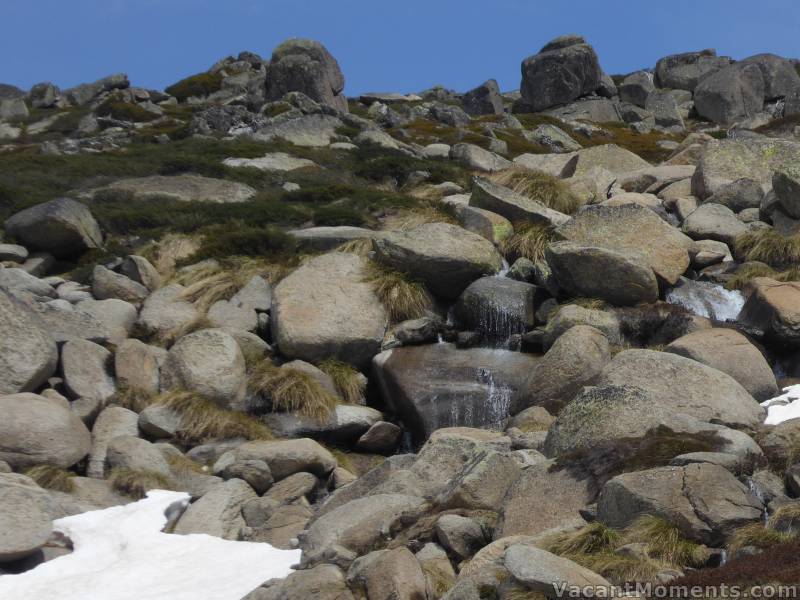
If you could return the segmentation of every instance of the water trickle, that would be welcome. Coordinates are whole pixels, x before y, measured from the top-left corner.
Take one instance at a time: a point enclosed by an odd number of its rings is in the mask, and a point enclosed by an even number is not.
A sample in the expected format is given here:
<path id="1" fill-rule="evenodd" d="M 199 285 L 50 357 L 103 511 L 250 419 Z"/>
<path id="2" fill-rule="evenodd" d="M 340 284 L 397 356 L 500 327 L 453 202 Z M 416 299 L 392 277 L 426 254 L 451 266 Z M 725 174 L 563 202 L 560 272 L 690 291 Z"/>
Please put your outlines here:
<path id="1" fill-rule="evenodd" d="M 502 265 L 500 270 L 497 274 L 496 276 L 499 277 L 506 277 L 508 273 L 510 270 L 510 265 L 507 260 L 504 258 L 502 260 Z"/>
<path id="2" fill-rule="evenodd" d="M 750 491 L 753 495 L 765 507 L 763 513 L 763 517 L 765 526 L 769 520 L 769 516 L 768 503 L 764 491 L 752 478 L 748 478 L 747 483 L 748 487 Z"/>
<path id="3" fill-rule="evenodd" d="M 488 369 L 482 368 L 478 368 L 478 376 L 479 380 L 485 382 L 487 386 L 487 398 L 484 407 L 483 421 L 490 426 L 500 426 L 508 416 L 510 408 L 512 392 L 511 388 L 505 385 L 497 385 L 494 379 L 492 372 Z"/>
<path id="4" fill-rule="evenodd" d="M 734 290 L 727 290 L 721 286 L 710 282 L 686 280 L 670 290 L 666 295 L 666 301 L 671 304 L 683 306 L 697 315 L 719 321 L 735 321 L 744 304 L 744 298 L 740 291 Z"/>

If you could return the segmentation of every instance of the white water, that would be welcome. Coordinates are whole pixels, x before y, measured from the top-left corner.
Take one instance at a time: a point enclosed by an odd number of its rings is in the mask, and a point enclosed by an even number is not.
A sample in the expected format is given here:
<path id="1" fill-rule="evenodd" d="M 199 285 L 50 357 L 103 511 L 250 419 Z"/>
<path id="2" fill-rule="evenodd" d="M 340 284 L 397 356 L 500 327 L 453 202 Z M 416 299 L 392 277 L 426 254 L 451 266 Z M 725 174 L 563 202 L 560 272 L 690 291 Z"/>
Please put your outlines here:
<path id="1" fill-rule="evenodd" d="M 668 303 L 683 306 L 697 315 L 719 321 L 735 321 L 744 305 L 745 299 L 739 290 L 727 290 L 722 286 L 708 282 L 687 280 L 683 280 L 680 284 L 673 288 L 667 293 L 665 298 Z"/>
<path id="2" fill-rule="evenodd" d="M 286 577 L 300 558 L 300 550 L 278 550 L 265 543 L 235 542 L 202 534 L 174 535 L 161 532 L 171 515 L 181 512 L 188 503 L 189 494 L 159 490 L 149 492 L 147 498 L 131 504 L 76 515 L 54 521 L 54 529 L 70 538 L 74 546 L 73 553 L 54 559 L 22 574 L 0 576 L 0 598 L 10 600 L 171 600 L 238 600 L 269 579 Z"/>
<path id="3" fill-rule="evenodd" d="M 784 388 L 782 395 L 773 398 L 760 404 L 767 409 L 767 417 L 765 421 L 765 425 L 777 425 L 785 421 L 793 419 L 800 418 L 800 384 Z"/>

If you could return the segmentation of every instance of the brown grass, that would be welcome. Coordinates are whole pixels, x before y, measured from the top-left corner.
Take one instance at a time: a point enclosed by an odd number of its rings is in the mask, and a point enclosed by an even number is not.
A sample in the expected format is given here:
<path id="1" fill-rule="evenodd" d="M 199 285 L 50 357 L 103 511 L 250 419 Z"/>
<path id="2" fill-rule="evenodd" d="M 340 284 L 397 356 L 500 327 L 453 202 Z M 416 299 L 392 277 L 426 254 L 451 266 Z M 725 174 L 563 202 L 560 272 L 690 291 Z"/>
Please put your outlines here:
<path id="1" fill-rule="evenodd" d="M 538 201 L 552 209 L 567 214 L 573 214 L 585 203 L 575 195 L 564 181 L 556 177 L 542 172 L 516 166 L 490 175 L 489 179 L 497 184 L 511 189 L 519 194 Z"/>
<path id="2" fill-rule="evenodd" d="M 327 418 L 338 403 L 338 399 L 329 392 L 311 375 L 303 371 L 286 367 L 280 368 L 275 366 L 268 360 L 264 360 L 249 373 L 249 389 L 252 394 L 266 396 L 269 400 L 273 410 L 283 412 L 297 412 L 305 416 L 319 420 Z"/>
<path id="3" fill-rule="evenodd" d="M 159 472 L 151 471 L 142 471 L 124 468 L 119 468 L 112 470 L 108 479 L 113 489 L 117 492 L 135 499 L 140 499 L 145 497 L 147 492 L 154 489 L 174 490 L 176 486 L 172 480 Z"/>
<path id="4" fill-rule="evenodd" d="M 546 247 L 554 240 L 553 229 L 547 225 L 531 223 L 516 223 L 512 234 L 501 241 L 499 245 L 499 249 L 506 259 L 511 264 L 519 258 L 526 258 L 534 262 L 544 259 Z"/>
<path id="5" fill-rule="evenodd" d="M 747 232 L 737 237 L 734 247 L 736 255 L 744 261 L 757 261 L 765 263 L 778 270 L 797 268 L 800 263 L 800 234 L 785 236 L 771 228 L 754 232 Z"/>
<path id="6" fill-rule="evenodd" d="M 340 395 L 345 402 L 351 404 L 356 404 L 363 401 L 366 388 L 365 380 L 353 366 L 335 359 L 329 359 L 320 363 L 319 368 L 333 379 L 335 385 Z"/>
<path id="7" fill-rule="evenodd" d="M 768 277 L 777 281 L 787 282 L 788 281 L 800 281 L 800 267 L 794 267 L 781 272 L 776 271 L 772 268 L 766 265 L 752 264 L 748 264 L 739 268 L 731 278 L 726 283 L 726 288 L 730 290 L 740 290 L 747 286 L 754 278 L 761 277 Z"/>
<path id="8" fill-rule="evenodd" d="M 362 239 L 357 239 L 346 242 L 336 248 L 336 251 L 341 252 L 354 254 L 366 257 L 373 251 L 373 243 L 371 238 L 360 238 Z"/>
<path id="9" fill-rule="evenodd" d="M 75 474 L 62 468 L 52 465 L 42 464 L 27 469 L 22 473 L 34 480 L 40 487 L 51 490 L 68 493 L 75 492 L 75 485 L 73 480 Z"/>
<path id="10" fill-rule="evenodd" d="M 431 307 L 433 303 L 431 296 L 423 283 L 412 279 L 409 275 L 389 268 L 372 261 L 369 266 L 366 281 L 370 283 L 389 315 L 391 321 L 395 323 L 424 316 Z"/>

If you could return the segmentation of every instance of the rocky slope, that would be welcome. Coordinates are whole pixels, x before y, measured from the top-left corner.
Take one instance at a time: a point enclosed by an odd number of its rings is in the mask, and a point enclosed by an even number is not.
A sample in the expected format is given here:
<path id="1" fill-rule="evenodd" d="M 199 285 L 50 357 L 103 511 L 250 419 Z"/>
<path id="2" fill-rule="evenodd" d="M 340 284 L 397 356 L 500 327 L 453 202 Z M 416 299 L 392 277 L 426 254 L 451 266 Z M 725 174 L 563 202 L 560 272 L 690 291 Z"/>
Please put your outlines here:
<path id="1" fill-rule="evenodd" d="M 0 213 L 4 221 L 0 257 L 0 575 L 9 577 L 70 552 L 69 542 L 53 534 L 53 519 L 132 502 L 154 488 L 187 492 L 193 501 L 174 525 L 174 535 L 197 533 L 303 551 L 298 570 L 283 580 L 265 581 L 247 600 L 351 599 L 466 600 L 552 597 L 560 584 L 604 587 L 635 582 L 795 583 L 800 486 L 800 419 L 767 418 L 767 413 L 797 398 L 779 391 L 800 376 L 800 79 L 797 62 L 767 54 L 736 61 L 707 50 L 666 57 L 651 69 L 612 78 L 602 70 L 594 49 L 580 36 L 563 36 L 522 61 L 520 91 L 502 94 L 493 79 L 463 94 L 437 87 L 414 95 L 375 93 L 346 98 L 345 79 L 334 57 L 316 41 L 288 40 L 267 60 L 246 51 L 160 91 L 135 88 L 122 74 L 64 91 L 46 82 L 27 91 L 0 85 Z M 753 572 L 745 567 L 759 554 L 784 557 Z"/>

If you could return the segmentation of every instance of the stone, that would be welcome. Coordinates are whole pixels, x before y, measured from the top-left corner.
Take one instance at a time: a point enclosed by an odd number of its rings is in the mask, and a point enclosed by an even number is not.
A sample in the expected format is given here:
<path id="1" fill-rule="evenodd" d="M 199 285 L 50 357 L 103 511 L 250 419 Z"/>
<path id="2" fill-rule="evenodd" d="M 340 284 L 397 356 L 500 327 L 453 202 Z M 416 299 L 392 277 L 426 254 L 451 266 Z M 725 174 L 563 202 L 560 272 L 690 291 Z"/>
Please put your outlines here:
<path id="1" fill-rule="evenodd" d="M 657 301 L 659 294 L 658 282 L 653 271 L 641 255 L 573 242 L 566 241 L 549 244 L 546 251 L 547 261 L 560 287 L 570 294 L 579 297 L 599 298 L 616 305 L 632 305 Z"/>
<path id="2" fill-rule="evenodd" d="M 574 170 L 571 176 L 579 177 L 586 174 L 595 167 L 602 167 L 614 175 L 618 175 L 651 167 L 649 163 L 632 152 L 614 144 L 608 144 L 581 149 L 583 150 L 578 151 Z"/>
<path id="3" fill-rule="evenodd" d="M 272 441 L 258 441 L 248 442 L 240 446 L 233 452 L 232 457 L 236 460 L 261 460 L 267 464 L 275 480 L 279 481 L 295 473 L 302 472 L 308 472 L 321 477 L 328 475 L 337 465 L 335 458 L 322 446 L 316 442 L 307 438 Z"/>
<path id="4" fill-rule="evenodd" d="M 782 346 L 800 347 L 800 282 L 780 282 L 764 277 L 759 277 L 751 280 L 752 292 L 748 298 L 738 318 L 741 323 L 763 333 L 767 340 Z"/>
<path id="5" fill-rule="evenodd" d="M 319 486 L 319 481 L 313 474 L 304 472 L 298 472 L 283 479 L 275 484 L 264 494 L 264 498 L 270 499 L 280 504 L 284 504 L 291 503 L 301 498 L 305 498 L 312 500 L 315 492 Z"/>
<path id="6" fill-rule="evenodd" d="M 273 340 L 285 356 L 316 362 L 332 357 L 352 364 L 358 368 L 364 368 L 379 351 L 388 321 L 386 312 L 366 278 L 368 265 L 367 260 L 354 254 L 336 252 L 312 258 L 279 283 L 274 290 L 271 314 Z"/>
<path id="7" fill-rule="evenodd" d="M 402 435 L 402 431 L 400 427 L 392 423 L 384 421 L 376 421 L 358 440 L 356 446 L 357 449 L 364 452 L 378 454 L 391 454 L 396 448 Z"/>
<path id="8" fill-rule="evenodd" d="M 405 231 L 392 231 L 383 238 L 373 241 L 377 260 L 388 267 L 405 272 L 424 282 L 432 293 L 446 299 L 456 299 L 470 283 L 482 276 L 498 272 L 502 265 L 502 259 L 492 244 L 480 236 L 453 225 L 445 223 L 427 223 Z"/>
<path id="9" fill-rule="evenodd" d="M 381 231 L 375 231 L 359 227 L 347 226 L 323 226 L 303 229 L 288 230 L 288 233 L 297 241 L 298 249 L 322 252 L 327 252 L 353 240 L 374 239 L 383 235 Z"/>
<path id="10" fill-rule="evenodd" d="M 4 222 L 5 231 L 28 247 L 49 252 L 58 257 L 68 257 L 102 245 L 102 234 L 98 225 L 87 206 L 68 198 L 60 198 L 19 211 Z"/>
<path id="11" fill-rule="evenodd" d="M 765 83 L 760 69 L 756 64 L 737 63 L 725 67 L 703 78 L 694 90 L 694 103 L 696 111 L 701 117 L 722 125 L 730 125 L 737 121 L 751 117 L 763 109 L 765 93 Z"/>
<path id="12" fill-rule="evenodd" d="M 539 154 L 533 154 L 525 153 L 514 158 L 513 164 L 520 166 L 533 171 L 539 171 L 559 178 L 570 177 L 574 172 L 577 159 L 577 154 L 573 153 Z"/>
<path id="13" fill-rule="evenodd" d="M 596 590 L 600 589 L 610 590 L 612 586 L 606 579 L 568 559 L 552 554 L 544 550 L 528 545 L 517 544 L 511 546 L 506 550 L 503 563 L 514 578 L 524 585 L 526 589 L 547 594 L 555 594 L 558 589 L 593 589 L 599 594 L 609 593 Z"/>
<path id="14" fill-rule="evenodd" d="M 441 545 L 461 560 L 469 559 L 478 550 L 486 544 L 485 536 L 481 525 L 473 519 L 453 514 L 442 515 L 437 521 L 435 528 L 436 537 Z"/>
<path id="15" fill-rule="evenodd" d="M 645 109 L 654 115 L 656 125 L 665 128 L 674 128 L 681 131 L 684 129 L 684 121 L 677 101 L 674 95 L 667 91 L 655 90 L 648 95 L 645 105 Z"/>
<path id="16" fill-rule="evenodd" d="M 0 353 L 0 394 L 13 394 L 19 392 L 31 392 L 42 386 L 55 371 L 58 363 L 58 352 L 56 344 L 41 318 L 26 305 L 0 289 L 0 334 L 3 340 L 3 349 Z"/>
<path id="17" fill-rule="evenodd" d="M 597 56 L 593 48 L 584 41 L 561 47 L 546 46 L 537 54 L 526 58 L 521 64 L 522 78 L 520 89 L 522 101 L 529 109 L 527 112 L 537 112 L 561 104 L 565 104 L 590 93 L 600 87 L 602 73 Z"/>
<path id="18" fill-rule="evenodd" d="M 513 163 L 493 152 L 484 149 L 476 145 L 467 143 L 459 143 L 452 146 L 449 153 L 450 159 L 459 163 L 468 168 L 481 171 L 492 172 L 500 171 L 509 168 Z"/>
<path id="19" fill-rule="evenodd" d="M 469 114 L 474 116 L 485 115 L 499 115 L 504 113 L 504 106 L 497 81 L 493 79 L 490 79 L 479 86 L 465 93 L 462 99 L 465 111 Z"/>
<path id="20" fill-rule="evenodd" d="M 124 469 L 136 471 L 152 471 L 168 477 L 172 474 L 169 465 L 164 457 L 155 445 L 139 437 L 133 436 L 116 436 L 109 440 L 106 449 L 106 468 L 111 470 L 116 469 Z"/>
<path id="21" fill-rule="evenodd" d="M 123 73 L 117 73 L 103 78 L 91 83 L 85 83 L 69 89 L 64 90 L 64 95 L 69 102 L 74 105 L 81 106 L 88 104 L 102 93 L 118 89 L 127 89 L 130 85 L 127 75 Z"/>
<path id="22" fill-rule="evenodd" d="M 267 464 L 260 460 L 240 460 L 226 466 L 219 474 L 224 480 L 236 479 L 240 479 L 248 483 L 258 495 L 265 493 L 272 485 L 274 480 Z"/>
<path id="23" fill-rule="evenodd" d="M 461 204 L 451 204 L 454 208 L 456 214 L 462 227 L 467 230 L 477 234 L 494 243 L 498 244 L 513 234 L 513 225 L 509 220 L 502 216 L 493 212 L 472 206 Z M 445 197 L 444 202 L 448 201 Z"/>
<path id="24" fill-rule="evenodd" d="M 343 121 L 336 117 L 324 114 L 311 114 L 287 120 L 276 120 L 258 129 L 253 136 L 258 141 L 268 142 L 279 139 L 301 147 L 322 147 L 329 146 L 332 142 L 340 137 L 337 131 L 344 126 Z"/>
<path id="25" fill-rule="evenodd" d="M 705 202 L 689 215 L 682 224 L 682 231 L 693 239 L 708 239 L 720 241 L 726 243 L 729 247 L 733 247 L 738 236 L 747 231 L 747 227 L 738 219 L 733 211 L 726 206 Z"/>
<path id="26" fill-rule="evenodd" d="M 719 544 L 738 528 L 761 519 L 763 506 L 735 476 L 722 467 L 708 463 L 696 463 L 680 467 L 670 466 L 619 475 L 606 483 L 600 495 L 598 503 L 598 519 L 607 525 L 616 528 L 624 528 L 641 515 L 646 514 L 661 518 L 678 527 L 682 534 L 692 540 L 711 545 Z"/>
<path id="27" fill-rule="evenodd" d="M 429 113 L 430 118 L 451 127 L 465 127 L 470 123 L 471 119 L 467 113 L 457 106 L 439 103 L 435 103 L 430 106 Z"/>
<path id="28" fill-rule="evenodd" d="M 52 533 L 53 506 L 46 492 L 37 486 L 33 480 L 21 474 L 4 473 L 0 475 L 0 529 L 3 533 L 0 537 L 0 564 L 18 560 L 34 553 L 46 544 Z"/>
<path id="29" fill-rule="evenodd" d="M 33 85 L 28 95 L 28 100 L 33 108 L 51 108 L 55 107 L 60 99 L 60 88 L 49 82 L 44 82 Z"/>
<path id="30" fill-rule="evenodd" d="M 768 101 L 788 97 L 800 92 L 800 76 L 797 72 L 795 66 L 789 60 L 772 54 L 765 53 L 749 57 L 736 64 L 743 65 L 754 65 L 760 69 L 764 84 L 764 100 Z"/>
<path id="31" fill-rule="evenodd" d="M 637 71 L 627 76 L 618 88 L 619 95 L 621 101 L 630 103 L 639 107 L 644 108 L 650 94 L 655 92 L 655 86 L 653 80 L 653 74 L 645 71 Z"/>
<path id="32" fill-rule="evenodd" d="M 485 449 L 489 445 L 485 444 L 482 452 L 469 463 L 454 477 L 450 479 L 436 498 L 436 505 L 448 508 L 461 508 L 469 510 L 494 510 L 503 500 L 512 484 L 520 477 L 520 467 L 517 460 L 507 454 Z M 432 440 L 445 438 L 466 439 L 481 444 L 487 437 L 482 430 L 472 430 L 465 428 L 441 429 L 433 434 Z M 471 435 L 475 431 L 477 436 Z"/>
<path id="33" fill-rule="evenodd" d="M 234 541 L 240 539 L 240 533 L 245 524 L 241 514 L 242 506 L 247 502 L 257 497 L 252 488 L 246 483 L 239 479 L 233 479 L 217 484 L 198 500 L 189 506 L 177 522 L 174 533 L 179 535 L 196 534 L 200 533 Z"/>
<path id="34" fill-rule="evenodd" d="M 29 111 L 24 99 L 25 98 L 4 98 L 0 100 L 0 120 L 11 121 L 20 121 L 26 119 L 29 115 Z"/>
<path id="35" fill-rule="evenodd" d="M 105 187 L 94 190 L 94 194 L 102 193 L 104 195 L 128 197 L 141 201 L 156 201 L 160 199 L 167 199 L 175 201 L 186 202 L 236 203 L 248 201 L 257 193 L 253 188 L 244 184 L 228 180 L 211 178 L 192 174 L 181 174 L 168 176 L 157 175 L 138 178 L 123 179 L 112 183 Z"/>
<path id="36" fill-rule="evenodd" d="M 272 431 L 282 437 L 309 437 L 340 445 L 349 446 L 353 444 L 375 424 L 382 418 L 382 414 L 375 409 L 365 406 L 338 404 L 327 417 L 316 419 L 292 413 L 271 413 L 265 417 L 265 421 Z"/>
<path id="37" fill-rule="evenodd" d="M 0 261 L 23 262 L 27 259 L 29 253 L 26 247 L 15 244 L 8 244 L 0 243 Z"/>
<path id="38" fill-rule="evenodd" d="M 504 344 L 511 335 L 523 333 L 535 325 L 534 310 L 534 299 L 536 287 L 530 284 L 503 277 L 484 277 L 470 284 L 460 296 L 454 308 L 454 314 L 457 322 L 462 328 L 482 333 L 488 340 L 498 344 Z"/>
<path id="39" fill-rule="evenodd" d="M 426 582 L 424 574 L 420 565 L 413 554 L 407 548 L 401 547 L 389 550 L 379 550 L 365 555 L 355 560 L 348 571 L 347 578 L 352 588 L 366 591 L 367 597 L 371 600 L 424 600 L 426 596 Z"/>
<path id="40" fill-rule="evenodd" d="M 212 327 L 237 330 L 247 332 L 254 332 L 258 327 L 258 317 L 256 312 L 250 308 L 237 306 L 233 303 L 226 300 L 220 300 L 211 305 L 207 314 L 207 319 Z"/>
<path id="41" fill-rule="evenodd" d="M 313 40 L 293 38 L 284 42 L 273 50 L 271 61 L 267 65 L 266 79 L 267 83 L 266 101 L 280 101 L 288 92 L 301 92 L 316 102 L 324 104 L 343 112 L 348 112 L 347 99 L 342 95 L 346 81 L 337 61 L 322 44 Z"/>
<path id="42" fill-rule="evenodd" d="M 111 353 L 101 346 L 87 340 L 72 340 L 64 344 L 61 353 L 61 367 L 66 388 L 72 398 L 87 397 L 106 401 L 114 395 L 117 389 L 113 373 L 113 358 Z"/>
<path id="43" fill-rule="evenodd" d="M 77 311 L 89 314 L 108 330 L 108 341 L 113 344 L 121 344 L 129 335 L 138 318 L 138 312 L 135 306 L 129 302 L 118 299 L 95 300 L 89 299 L 78 302 L 75 306 Z"/>
<path id="44" fill-rule="evenodd" d="M 162 338 L 166 338 L 181 330 L 197 319 L 199 315 L 193 304 L 183 299 L 184 287 L 179 284 L 170 284 L 150 294 L 144 302 L 140 311 L 137 323 L 145 332 Z"/>
<path id="45" fill-rule="evenodd" d="M 527 131 L 523 134 L 528 140 L 539 144 L 556 153 L 570 153 L 582 149 L 582 145 L 575 140 L 560 128 L 550 124 L 542 124 L 531 131 Z"/>
<path id="46" fill-rule="evenodd" d="M 20 268 L 4 268 L 0 270 L 0 289 L 4 290 L 12 294 L 27 293 L 44 300 L 44 299 L 53 298 L 57 295 L 55 290 L 50 285 Z"/>
<path id="47" fill-rule="evenodd" d="M 269 153 L 262 157 L 254 158 L 228 158 L 223 160 L 223 164 L 229 167 L 242 167 L 253 168 L 265 171 L 269 171 L 286 172 L 304 168 L 317 167 L 316 163 L 310 160 L 295 157 L 283 152 L 276 152 L 274 153 Z"/>
<path id="48" fill-rule="evenodd" d="M 752 208 L 758 209 L 761 205 L 764 195 L 763 187 L 758 182 L 751 179 L 743 178 L 721 186 L 716 193 L 707 198 L 707 202 L 725 206 L 736 213 Z"/>
<path id="49" fill-rule="evenodd" d="M 156 395 L 160 389 L 160 366 L 165 361 L 167 353 L 164 349 L 148 345 L 136 339 L 128 339 L 121 342 L 117 348 L 114 358 L 115 363 L 115 373 L 119 387 L 135 390 L 139 390 L 147 394 Z"/>
<path id="50" fill-rule="evenodd" d="M 90 434 L 81 420 L 61 401 L 29 393 L 21 393 L 0 396 L 0 414 L 4 415 L 0 423 L 0 459 L 18 470 L 41 464 L 46 464 L 66 468 L 70 467 L 84 458 L 90 451 Z"/>
<path id="51" fill-rule="evenodd" d="M 423 571 L 426 582 L 427 597 L 433 600 L 437 600 L 442 597 L 444 590 L 452 589 L 456 579 L 456 575 L 446 553 L 441 547 L 429 541 L 417 552 L 415 556 Z"/>
<path id="52" fill-rule="evenodd" d="M 161 371 L 161 387 L 165 389 L 185 389 L 195 392 L 225 408 L 240 408 L 245 398 L 246 386 L 245 360 L 238 344 L 229 334 L 220 329 L 204 329 L 190 334 L 181 338 L 170 348 Z"/>
<path id="53" fill-rule="evenodd" d="M 459 350 L 449 343 L 395 348 L 378 354 L 373 361 L 373 370 L 383 399 L 401 418 L 417 444 L 425 441 L 435 430 L 446 427 L 498 427 L 507 417 L 510 406 L 531 393 L 526 380 L 539 359 L 532 355 L 498 349 L 480 348 Z"/>
<path id="54" fill-rule="evenodd" d="M 166 439 L 173 438 L 181 428 L 182 422 L 181 416 L 169 407 L 156 404 L 144 408 L 139 415 L 138 420 L 139 429 L 147 436 L 152 439 Z"/>
<path id="55" fill-rule="evenodd" d="M 102 410 L 96 419 L 91 433 L 91 450 L 89 456 L 87 471 L 87 477 L 103 479 L 105 472 L 107 452 L 109 442 L 118 436 L 138 436 L 138 415 L 133 411 L 117 406 L 111 406 Z"/>
<path id="56" fill-rule="evenodd" d="M 98 300 L 111 299 L 118 299 L 138 305 L 146 299 L 150 293 L 148 289 L 141 284 L 134 281 L 123 275 L 114 272 L 100 265 L 96 265 L 92 273 L 92 290 L 93 294 Z"/>
<path id="57" fill-rule="evenodd" d="M 120 269 L 122 274 L 136 282 L 145 286 L 148 290 L 153 291 L 161 287 L 162 277 L 158 271 L 146 258 L 136 255 L 129 255 L 124 259 Z"/>
<path id="58" fill-rule="evenodd" d="M 472 206 L 497 213 L 512 222 L 529 222 L 539 223 L 549 226 L 557 226 L 569 221 L 569 216 L 554 210 L 537 200 L 517 193 L 508 188 L 496 184 L 487 179 L 476 177 L 473 181 L 473 190 L 468 203 Z"/>
<path id="59" fill-rule="evenodd" d="M 688 249 L 691 245 L 691 240 L 661 219 L 651 210 L 635 205 L 625 205 L 616 207 L 593 206 L 587 207 L 574 216 L 571 220 L 556 229 L 556 238 L 618 252 L 622 252 L 632 257 L 637 256 L 639 260 L 648 265 L 659 279 L 674 285 L 689 265 Z"/>
<path id="60" fill-rule="evenodd" d="M 788 216 L 794 219 L 800 219 L 800 169 L 795 165 L 791 165 L 786 168 L 775 172 L 772 182 L 774 191 L 781 206 Z"/>
<path id="61" fill-rule="evenodd" d="M 698 81 L 705 76 L 718 70 L 730 64 L 731 59 L 727 57 L 718 57 L 714 49 L 708 49 L 695 52 L 671 55 L 661 59 L 656 63 L 655 75 L 658 87 L 694 91 Z"/>
<path id="62" fill-rule="evenodd" d="M 667 346 L 664 350 L 695 360 L 729 375 L 737 381 L 758 401 L 764 401 L 780 394 L 774 373 L 761 352 L 744 335 L 733 329 L 715 328 L 689 334 L 678 339 Z"/>
<path id="63" fill-rule="evenodd" d="M 594 124 L 613 123 L 611 122 L 622 123 L 623 120 L 619 103 L 602 97 L 589 96 L 577 100 L 571 103 L 546 110 L 543 114 L 567 122 L 575 122 L 586 121 Z M 583 130 L 591 134 L 594 130 L 590 126 Z M 515 104 L 515 109 L 521 108 Z"/>

